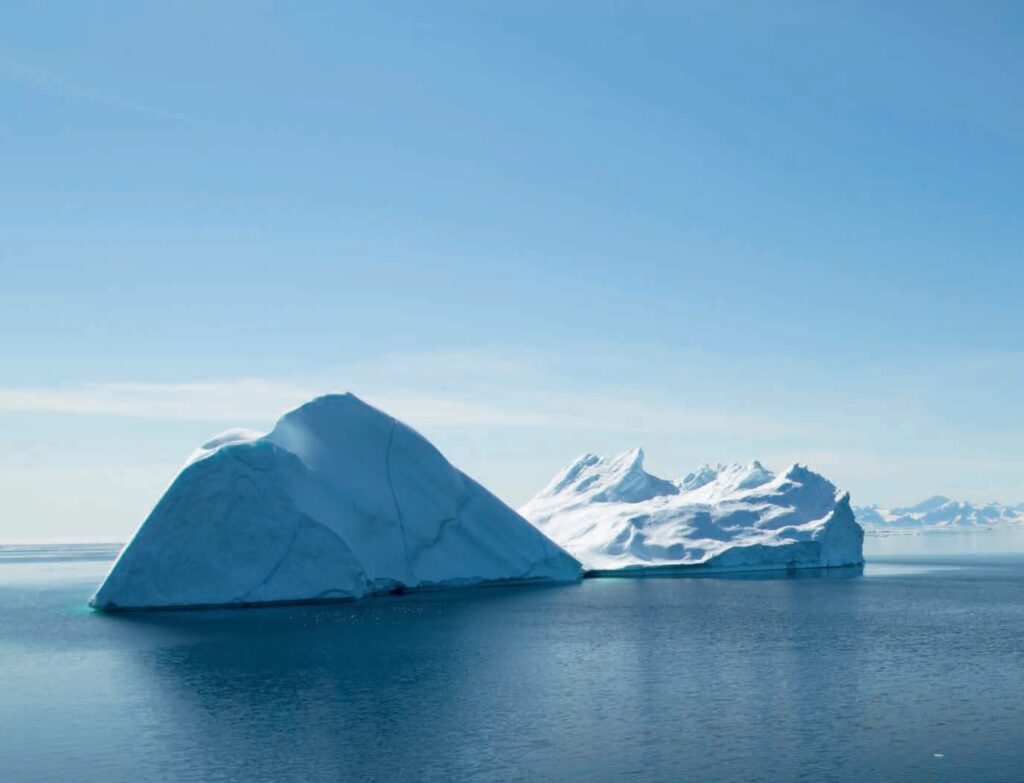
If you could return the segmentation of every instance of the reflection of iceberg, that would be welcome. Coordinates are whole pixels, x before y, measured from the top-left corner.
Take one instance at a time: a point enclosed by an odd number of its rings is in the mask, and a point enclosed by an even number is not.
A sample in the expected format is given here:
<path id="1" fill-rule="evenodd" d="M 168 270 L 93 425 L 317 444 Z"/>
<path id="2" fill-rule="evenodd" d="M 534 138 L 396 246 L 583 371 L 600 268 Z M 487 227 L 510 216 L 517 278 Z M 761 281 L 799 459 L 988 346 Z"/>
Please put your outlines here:
<path id="1" fill-rule="evenodd" d="M 833 581 L 859 578 L 864 575 L 864 563 L 843 566 L 794 568 L 784 571 L 777 568 L 732 569 L 689 567 L 647 568 L 639 569 L 641 576 L 654 578 L 659 576 L 672 577 L 683 575 L 701 578 L 749 581 L 789 579 L 806 580 L 822 580 Z M 616 572 L 607 572 L 602 575 L 612 577 L 617 576 L 626 577 L 639 575 L 634 570 L 626 569 Z"/>
<path id="2" fill-rule="evenodd" d="M 579 612 L 575 592 L 530 586 L 421 592 L 347 604 L 305 605 L 273 610 L 123 613 L 98 617 L 106 635 L 117 640 L 111 652 L 121 679 L 144 696 L 148 724 L 139 731 L 143 739 L 160 745 L 157 764 L 172 754 L 182 765 L 163 775 L 144 767 L 134 780 L 255 781 L 454 781 L 519 779 L 524 766 L 538 773 L 523 780 L 545 780 L 536 758 L 525 760 L 515 752 L 525 733 L 550 748 L 549 771 L 560 749 L 548 737 L 566 729 L 560 715 L 544 714 L 543 705 L 561 704 L 573 714 L 572 669 L 564 664 L 564 620 Z M 506 776 L 485 774 L 496 744 L 502 744 L 511 772 Z"/>
<path id="3" fill-rule="evenodd" d="M 877 698 L 877 683 L 863 674 L 893 647 L 870 620 L 878 592 L 824 581 L 644 580 L 593 580 L 567 590 L 537 588 L 437 591 L 353 603 L 244 611 L 131 613 L 94 617 L 104 639 L 102 665 L 92 676 L 111 692 L 103 753 L 117 762 L 137 765 L 106 780 L 275 781 L 490 781 L 746 780 L 754 766 L 765 780 L 789 780 L 796 768 L 813 780 L 839 780 L 857 758 L 865 780 L 875 779 L 870 753 L 849 755 L 849 738 L 820 732 L 821 721 L 840 726 L 845 719 L 858 729 L 857 746 L 870 748 L 877 735 L 863 727 L 889 725 L 891 701 Z M 929 704 L 911 700 L 915 725 L 929 727 Z M 115 756 L 110 747 L 137 751 Z M 902 596 L 916 592 L 905 582 Z M 901 650 L 914 653 L 911 640 Z"/>
<path id="4" fill-rule="evenodd" d="M 778 476 L 757 463 L 705 466 L 677 481 L 662 480 L 643 471 L 643 451 L 636 449 L 607 459 L 588 453 L 564 468 L 545 489 L 519 511 L 598 576 L 643 576 L 708 573 L 757 569 L 774 570 L 848 566 L 862 563 L 863 533 L 849 506 L 849 498 L 823 477 L 797 464 Z"/>
<path id="5" fill-rule="evenodd" d="M 321 397 L 285 415 L 270 433 L 261 437 L 246 431 L 232 431 L 204 445 L 192 457 L 119 558 L 90 603 L 101 609 L 118 609 L 251 604 L 353 598 L 400 589 L 515 581 L 575 581 L 582 574 L 578 563 L 488 491 L 451 465 L 422 435 L 349 394 Z"/>

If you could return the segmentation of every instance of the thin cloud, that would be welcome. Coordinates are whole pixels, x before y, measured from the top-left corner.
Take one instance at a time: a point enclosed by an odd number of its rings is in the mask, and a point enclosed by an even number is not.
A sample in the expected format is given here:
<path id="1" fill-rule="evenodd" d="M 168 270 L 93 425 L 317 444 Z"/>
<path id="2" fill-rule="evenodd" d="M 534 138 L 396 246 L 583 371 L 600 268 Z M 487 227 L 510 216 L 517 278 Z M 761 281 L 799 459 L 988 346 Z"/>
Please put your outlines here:
<path id="1" fill-rule="evenodd" d="M 0 389 L 0 411 L 92 415 L 132 418 L 195 421 L 257 421 L 272 420 L 275 414 L 294 406 L 310 396 L 308 390 L 294 384 L 253 379 L 240 379 L 206 383 L 96 383 L 64 387 L 28 387 Z"/>
<path id="2" fill-rule="evenodd" d="M 361 398 L 418 427 L 443 428 L 545 428 L 563 430 L 591 430 L 609 432 L 683 434 L 732 432 L 774 434 L 793 433 L 793 426 L 756 417 L 695 410 L 631 398 L 548 392 L 526 389 L 508 393 L 511 398 L 497 401 L 404 388 L 375 389 L 354 388 Z M 331 384 L 253 378 L 210 382 L 168 383 L 119 382 L 60 387 L 0 387 L 0 412 L 94 415 L 159 420 L 209 421 L 227 425 L 248 423 L 269 424 L 285 411 L 317 395 L 345 389 Z"/>
<path id="3" fill-rule="evenodd" d="M 5 63 L 2 67 L 2 73 L 7 81 L 37 90 L 144 114 L 153 117 L 193 125 L 205 123 L 189 115 L 164 109 L 156 106 L 123 98 L 104 92 L 84 87 L 68 80 L 63 77 L 24 63 Z"/>
<path id="4" fill-rule="evenodd" d="M 84 384 L 79 386 L 0 388 L 0 412 L 94 415 L 141 419 L 270 424 L 282 413 L 318 395 L 345 390 L 321 384 L 303 384 L 284 380 L 250 379 L 207 382 L 171 383 L 121 382 Z M 515 409 L 467 400 L 458 400 L 441 396 L 399 390 L 362 396 L 369 402 L 421 426 L 526 426 L 547 424 L 547 419 Z"/>

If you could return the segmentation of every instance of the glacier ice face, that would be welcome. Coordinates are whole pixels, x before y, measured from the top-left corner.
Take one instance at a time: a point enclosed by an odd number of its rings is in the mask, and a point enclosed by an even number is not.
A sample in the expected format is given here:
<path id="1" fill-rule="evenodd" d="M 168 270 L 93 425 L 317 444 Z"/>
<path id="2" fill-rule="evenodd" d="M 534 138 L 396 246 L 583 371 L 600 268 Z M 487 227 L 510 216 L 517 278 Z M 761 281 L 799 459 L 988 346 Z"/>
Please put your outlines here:
<path id="1" fill-rule="evenodd" d="M 217 606 L 354 598 L 400 589 L 515 581 L 576 581 L 582 575 L 580 564 L 487 490 L 453 466 L 418 432 L 351 395 L 322 396 L 283 416 L 268 435 L 235 429 L 206 443 L 195 452 L 122 553 L 90 603 L 100 609 Z"/>
<path id="2" fill-rule="evenodd" d="M 643 451 L 638 448 L 613 457 L 585 454 L 567 466 L 536 496 L 520 509 L 520 513 L 581 561 L 587 570 L 598 573 L 627 573 L 632 569 L 686 572 L 844 566 L 862 563 L 863 532 L 850 508 L 848 495 L 838 493 L 833 483 L 798 464 L 781 474 L 774 474 L 759 463 L 704 466 L 677 481 L 662 480 L 643 471 Z"/>

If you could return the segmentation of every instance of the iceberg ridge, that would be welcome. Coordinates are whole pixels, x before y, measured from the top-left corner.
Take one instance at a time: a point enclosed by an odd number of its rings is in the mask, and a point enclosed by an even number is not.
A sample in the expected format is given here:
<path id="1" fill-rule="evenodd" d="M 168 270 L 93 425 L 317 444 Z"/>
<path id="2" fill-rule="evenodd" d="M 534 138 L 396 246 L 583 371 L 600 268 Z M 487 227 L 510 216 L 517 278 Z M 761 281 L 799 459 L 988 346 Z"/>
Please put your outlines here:
<path id="1" fill-rule="evenodd" d="M 571 463 L 540 493 L 520 509 L 520 513 L 581 561 L 588 572 L 599 576 L 652 573 L 837 567 L 862 564 L 863 531 L 857 522 L 847 493 L 840 493 L 826 478 L 798 464 L 777 475 L 758 462 L 704 465 L 677 481 L 662 480 L 643 471 L 643 451 L 637 448 L 611 458 L 588 454 Z"/>

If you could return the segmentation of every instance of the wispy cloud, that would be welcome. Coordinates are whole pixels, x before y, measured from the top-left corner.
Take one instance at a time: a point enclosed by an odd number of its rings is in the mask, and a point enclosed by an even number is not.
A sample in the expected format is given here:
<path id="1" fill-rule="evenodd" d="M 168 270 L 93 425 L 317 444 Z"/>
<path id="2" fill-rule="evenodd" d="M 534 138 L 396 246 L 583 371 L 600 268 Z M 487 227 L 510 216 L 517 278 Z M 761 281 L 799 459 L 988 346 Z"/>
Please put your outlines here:
<path id="1" fill-rule="evenodd" d="M 186 382 L 114 381 L 0 387 L 0 416 L 10 418 L 60 415 L 209 423 L 209 435 L 234 426 L 268 429 L 281 413 L 321 394 L 348 390 L 422 431 L 454 459 L 514 503 L 525 501 L 562 462 L 583 451 L 647 446 L 653 472 L 678 476 L 702 461 L 758 458 L 774 469 L 802 461 L 853 491 L 856 502 L 908 503 L 937 492 L 974 500 L 1001 499 L 1019 502 L 1020 461 L 1009 422 L 989 432 L 971 432 L 968 439 L 936 427 L 943 421 L 926 411 L 915 420 L 887 394 L 879 402 L 872 385 L 823 398 L 817 406 L 808 405 L 820 391 L 811 373 L 787 365 L 785 372 L 801 381 L 781 384 L 781 398 L 752 369 L 752 380 L 717 374 L 713 363 L 694 356 L 630 358 L 608 368 L 601 354 L 560 356 L 554 353 L 495 349 L 387 354 L 331 367 L 306 377 L 248 377 L 195 380 Z M 138 444 L 139 458 L 166 465 L 144 484 L 155 495 L 159 476 L 171 476 L 203 427 L 181 427 L 188 434 L 162 451 Z M 970 360 L 1001 378 L 1015 373 L 1017 357 L 983 356 Z M 129 511 L 95 513 L 96 519 L 135 520 L 150 496 L 143 493 Z M 7 466 L 52 467 L 17 457 L 16 449 Z M 657 382 L 642 373 L 651 361 L 659 366 Z M 961 365 L 950 363 L 942 372 L 960 378 Z M 25 420 L 29 431 L 45 418 Z"/>
<path id="2" fill-rule="evenodd" d="M 131 418 L 203 421 L 224 421 L 239 420 L 245 422 L 270 420 L 278 412 L 288 409 L 309 396 L 309 390 L 290 382 L 255 379 L 239 379 L 225 381 L 194 383 L 153 383 L 131 382 L 94 383 L 72 386 L 0 388 L 0 412 L 38 412 L 126 417 Z"/>
<path id="3" fill-rule="evenodd" d="M 169 120 L 190 125 L 203 124 L 200 120 L 189 115 L 164 109 L 150 104 L 123 98 L 103 91 L 84 87 L 56 74 L 25 63 L 9 63 L 0 64 L 0 73 L 6 81 L 33 89 L 143 114 L 156 118 Z"/>
<path id="4" fill-rule="evenodd" d="M 265 424 L 271 423 L 282 413 L 318 395 L 345 390 L 321 383 L 304 383 L 287 380 L 244 378 L 208 382 L 162 383 L 130 382 L 92 383 L 75 386 L 0 388 L 0 412 L 79 414 L 145 419 Z M 398 389 L 370 395 L 360 392 L 366 400 L 390 412 L 425 426 L 525 426 L 550 424 L 545 417 L 511 407 Z"/>
<path id="5" fill-rule="evenodd" d="M 845 436 L 848 448 L 863 448 L 881 428 L 899 426 L 907 431 L 923 429 L 935 438 L 933 416 L 914 414 L 924 404 L 917 394 L 910 404 L 894 400 L 891 389 L 846 388 L 847 380 L 827 386 L 815 385 L 823 370 L 786 367 L 799 382 L 788 381 L 773 394 L 771 376 L 762 379 L 759 366 L 749 369 L 755 380 L 717 372 L 713 358 L 694 356 L 654 357 L 609 367 L 603 354 L 575 351 L 572 355 L 498 348 L 490 350 L 445 350 L 385 354 L 324 369 L 314 376 L 218 378 L 185 382 L 109 381 L 60 385 L 0 387 L 0 412 L 43 412 L 153 419 L 216 422 L 218 426 L 268 426 L 283 412 L 323 393 L 350 391 L 418 428 L 530 428 L 630 435 L 639 442 L 647 436 L 737 436 L 747 440 L 762 438 L 770 449 L 824 449 Z M 1017 366 L 1020 357 L 982 355 L 947 363 L 944 373 L 958 378 L 964 367 L 995 369 Z M 659 383 L 641 374 L 645 365 L 658 365 Z M 906 387 L 916 376 L 906 368 L 897 385 Z M 852 382 L 858 368 L 846 368 L 844 377 Z M 863 371 L 868 377 L 886 373 Z"/>
<path id="6" fill-rule="evenodd" d="M 188 421 L 211 421 L 227 426 L 244 424 L 269 425 L 283 412 L 319 394 L 351 390 L 367 401 L 420 428 L 530 428 L 628 433 L 691 434 L 700 433 L 793 434 L 797 425 L 755 415 L 693 408 L 641 395 L 630 389 L 594 391 L 562 388 L 558 378 L 543 380 L 539 366 L 526 360 L 446 353 L 411 357 L 392 356 L 332 373 L 330 378 L 312 379 L 245 378 L 183 383 L 109 382 L 62 386 L 0 387 L 0 413 L 54 413 Z M 351 379 L 343 385 L 332 379 L 341 377 Z"/>

